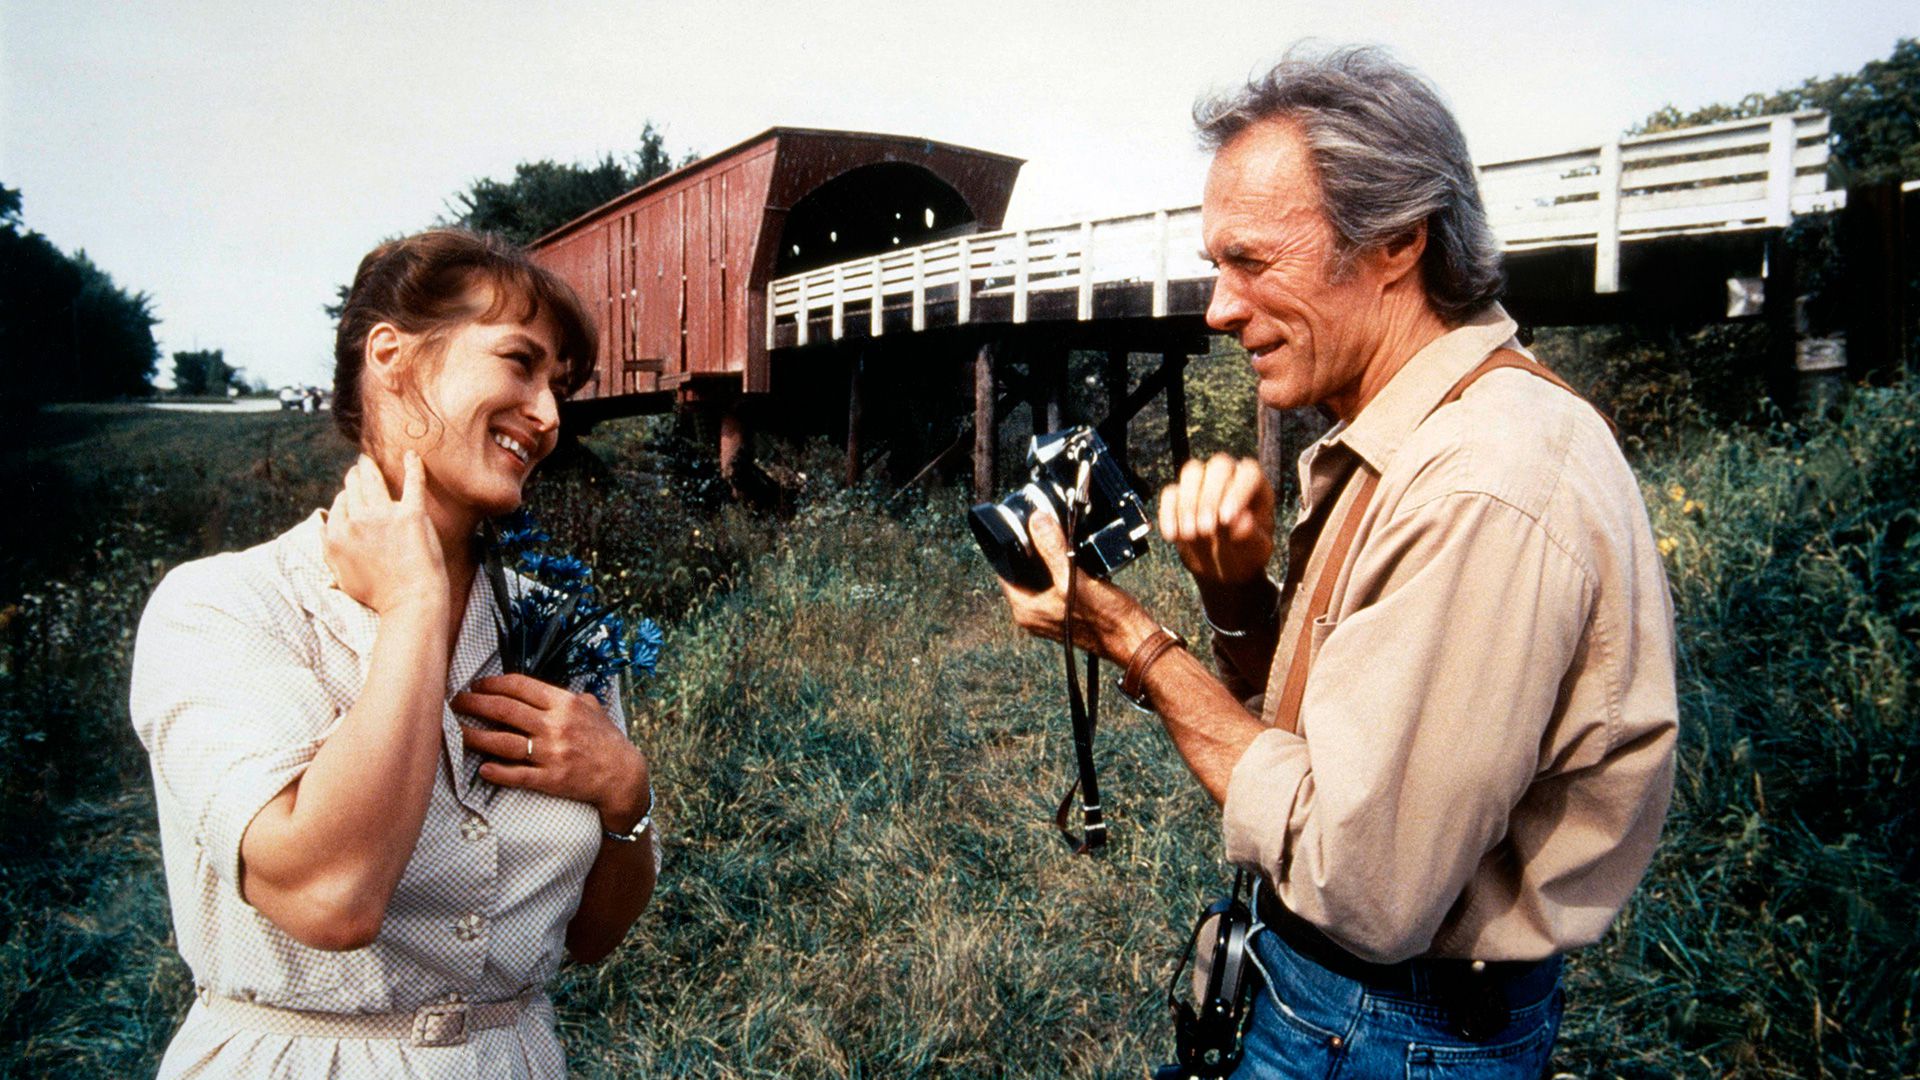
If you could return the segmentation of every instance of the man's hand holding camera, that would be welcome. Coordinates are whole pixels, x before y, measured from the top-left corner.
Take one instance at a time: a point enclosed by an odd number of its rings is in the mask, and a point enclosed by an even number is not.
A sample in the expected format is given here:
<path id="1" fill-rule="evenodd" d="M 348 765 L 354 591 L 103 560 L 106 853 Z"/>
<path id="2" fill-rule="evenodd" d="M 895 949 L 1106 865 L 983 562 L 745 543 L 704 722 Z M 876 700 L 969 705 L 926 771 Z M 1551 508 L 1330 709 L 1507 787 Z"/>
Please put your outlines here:
<path id="1" fill-rule="evenodd" d="M 1206 462 L 1188 460 L 1176 481 L 1162 489 L 1158 528 L 1200 586 L 1208 611 L 1221 616 L 1243 605 L 1241 586 L 1262 578 L 1273 551 L 1275 497 L 1256 461 L 1218 454 Z M 1121 665 L 1161 625 L 1125 591 L 1088 573 L 1077 582 L 1075 645 Z M 1028 521 L 1034 547 L 1052 574 L 1051 586 L 1034 592 L 1000 581 L 1017 625 L 1026 631 L 1053 640 L 1061 639 L 1066 597 L 1067 543 L 1059 521 L 1049 510 L 1037 509 Z"/>
<path id="2" fill-rule="evenodd" d="M 1075 645 L 1115 663 L 1125 664 L 1135 649 L 1160 626 L 1131 595 L 1093 574 L 1081 573 L 1075 585 Z M 1051 574 L 1051 584 L 1043 590 L 1030 591 L 999 579 L 1017 625 L 1032 634 L 1056 641 L 1062 639 L 1067 595 L 1068 545 L 1060 522 L 1049 508 L 1037 508 L 1027 520 L 1034 551 L 1041 557 Z"/>

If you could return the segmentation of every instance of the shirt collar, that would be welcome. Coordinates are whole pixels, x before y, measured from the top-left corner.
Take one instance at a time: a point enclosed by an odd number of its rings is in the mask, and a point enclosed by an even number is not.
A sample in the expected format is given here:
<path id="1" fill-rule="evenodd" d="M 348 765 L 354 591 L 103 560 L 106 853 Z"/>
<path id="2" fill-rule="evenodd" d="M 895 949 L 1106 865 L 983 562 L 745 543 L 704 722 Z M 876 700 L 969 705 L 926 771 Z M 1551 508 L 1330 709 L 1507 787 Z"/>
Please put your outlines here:
<path id="1" fill-rule="evenodd" d="M 1492 352 L 1511 340 L 1518 326 L 1496 302 L 1417 351 L 1355 418 L 1328 438 L 1328 442 L 1345 445 L 1377 473 L 1385 471 L 1387 464 L 1421 422 L 1431 414 L 1452 386 Z"/>
<path id="2" fill-rule="evenodd" d="M 358 657 L 367 657 L 378 629 L 378 615 L 338 588 L 324 554 L 325 519 L 323 511 L 317 510 L 283 535 L 278 554 L 281 571 L 289 584 L 295 601 L 345 647 Z"/>
<path id="3" fill-rule="evenodd" d="M 379 628 L 379 615 L 338 588 L 324 554 L 324 513 L 318 510 L 283 535 L 279 550 L 280 567 L 297 604 L 357 658 L 367 660 Z M 498 644 L 493 621 L 494 598 L 485 572 L 475 573 L 449 672 L 449 686 L 463 687 L 497 657 Z"/>

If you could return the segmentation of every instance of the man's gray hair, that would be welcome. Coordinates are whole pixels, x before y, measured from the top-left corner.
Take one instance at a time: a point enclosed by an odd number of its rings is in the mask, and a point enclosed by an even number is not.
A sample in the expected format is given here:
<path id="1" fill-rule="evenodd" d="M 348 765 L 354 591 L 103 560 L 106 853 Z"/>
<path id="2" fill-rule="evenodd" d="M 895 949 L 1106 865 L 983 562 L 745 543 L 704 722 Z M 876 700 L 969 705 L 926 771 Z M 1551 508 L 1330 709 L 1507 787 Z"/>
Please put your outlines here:
<path id="1" fill-rule="evenodd" d="M 1496 299 L 1504 283 L 1500 248 L 1489 227 L 1477 184 L 1478 176 L 1458 123 L 1427 79 L 1375 47 L 1346 47 L 1316 57 L 1296 46 L 1271 71 L 1237 91 L 1198 101 L 1193 114 L 1204 145 L 1217 152 L 1253 125 L 1274 119 L 1300 124 L 1322 189 L 1324 214 L 1337 236 L 1334 275 L 1346 274 L 1360 254 L 1402 238 L 1422 220 L 1427 223 L 1427 245 L 1422 258 L 1422 279 L 1435 310 L 1451 325 L 1461 322 Z"/>

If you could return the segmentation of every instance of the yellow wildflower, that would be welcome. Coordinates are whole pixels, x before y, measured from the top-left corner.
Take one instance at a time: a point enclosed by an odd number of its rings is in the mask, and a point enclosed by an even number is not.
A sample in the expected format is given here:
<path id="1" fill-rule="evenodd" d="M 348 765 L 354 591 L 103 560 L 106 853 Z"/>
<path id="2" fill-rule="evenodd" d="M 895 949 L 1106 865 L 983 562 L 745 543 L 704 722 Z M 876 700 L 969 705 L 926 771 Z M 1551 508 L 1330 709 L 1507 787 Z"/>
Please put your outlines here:
<path id="1" fill-rule="evenodd" d="M 1658 542 L 1658 550 L 1662 556 L 1670 556 L 1678 548 L 1678 540 L 1672 537 L 1661 537 Z"/>
<path id="2" fill-rule="evenodd" d="M 1675 502 L 1683 502 L 1687 496 L 1686 488 L 1677 482 L 1668 484 L 1667 493 L 1670 499 Z"/>
<path id="3" fill-rule="evenodd" d="M 1687 499 L 1680 510 L 1684 514 L 1693 514 L 1702 508 L 1699 503 L 1691 499 Z"/>

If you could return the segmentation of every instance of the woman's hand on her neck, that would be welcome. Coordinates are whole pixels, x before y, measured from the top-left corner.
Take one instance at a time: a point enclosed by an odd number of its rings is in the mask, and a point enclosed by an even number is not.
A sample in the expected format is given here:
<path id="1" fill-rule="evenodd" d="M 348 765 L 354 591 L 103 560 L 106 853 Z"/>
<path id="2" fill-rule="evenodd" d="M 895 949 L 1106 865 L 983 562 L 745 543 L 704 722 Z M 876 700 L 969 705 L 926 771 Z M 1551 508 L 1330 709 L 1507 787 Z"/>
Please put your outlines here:
<path id="1" fill-rule="evenodd" d="M 427 511 L 425 470 L 418 455 L 410 451 L 404 455 L 399 496 L 394 498 L 376 462 L 364 453 L 349 471 L 325 519 L 325 556 L 340 590 L 382 616 L 407 607 L 443 613 L 450 601 L 448 566 L 442 540 Z"/>

